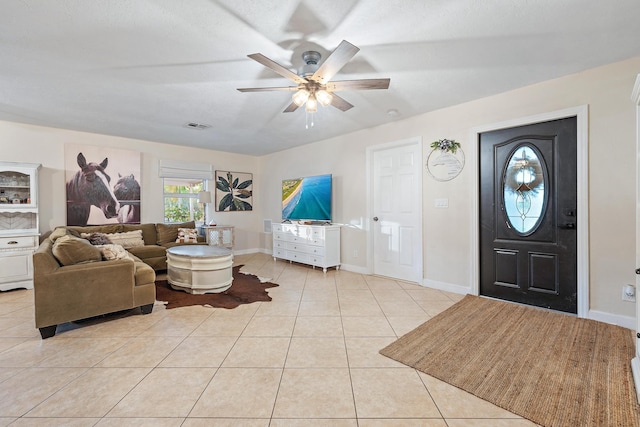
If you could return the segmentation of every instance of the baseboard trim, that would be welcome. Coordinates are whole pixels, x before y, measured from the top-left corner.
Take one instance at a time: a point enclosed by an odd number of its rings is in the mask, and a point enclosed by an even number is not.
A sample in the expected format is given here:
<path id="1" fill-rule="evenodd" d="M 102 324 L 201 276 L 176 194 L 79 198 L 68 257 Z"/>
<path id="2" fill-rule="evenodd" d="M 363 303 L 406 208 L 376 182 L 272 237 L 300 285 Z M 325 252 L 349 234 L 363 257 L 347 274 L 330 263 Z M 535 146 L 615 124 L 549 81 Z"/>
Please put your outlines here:
<path id="1" fill-rule="evenodd" d="M 249 254 L 260 253 L 264 251 L 257 249 L 245 249 L 243 250 L 233 250 L 233 254 L 236 255 L 245 255 Z"/>
<path id="2" fill-rule="evenodd" d="M 347 264 L 340 264 L 340 269 L 343 270 L 360 274 L 368 275 L 371 274 L 367 268 L 365 267 Z"/>
<path id="3" fill-rule="evenodd" d="M 471 287 L 465 286 L 427 279 L 422 279 L 422 285 L 431 288 L 435 289 L 454 293 L 463 295 L 472 293 Z"/>
<path id="4" fill-rule="evenodd" d="M 589 310 L 587 318 L 598 321 L 611 324 L 616 325 L 630 329 L 635 330 L 636 326 L 636 321 L 635 317 L 625 316 L 608 313 L 595 310 Z"/>

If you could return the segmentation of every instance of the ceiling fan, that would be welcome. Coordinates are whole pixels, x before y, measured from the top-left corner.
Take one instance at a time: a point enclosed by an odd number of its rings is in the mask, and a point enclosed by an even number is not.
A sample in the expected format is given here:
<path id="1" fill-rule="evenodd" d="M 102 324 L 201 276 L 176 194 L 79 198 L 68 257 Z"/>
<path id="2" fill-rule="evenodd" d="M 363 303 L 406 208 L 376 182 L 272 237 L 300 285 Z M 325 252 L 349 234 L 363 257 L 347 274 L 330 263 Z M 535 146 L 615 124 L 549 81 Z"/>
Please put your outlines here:
<path id="1" fill-rule="evenodd" d="M 247 56 L 297 84 L 296 86 L 255 88 L 237 88 L 241 92 L 286 91 L 294 92 L 291 104 L 282 112 L 286 113 L 292 112 L 303 105 L 308 113 L 316 113 L 318 102 L 323 106 L 331 105 L 342 111 L 350 110 L 354 105 L 334 93 L 343 90 L 355 90 L 388 89 L 390 78 L 330 81 L 343 66 L 347 64 L 360 49 L 344 39 L 335 50 L 320 65 L 321 54 L 316 51 L 306 51 L 302 55 L 305 64 L 297 74 L 259 53 L 251 54 Z"/>

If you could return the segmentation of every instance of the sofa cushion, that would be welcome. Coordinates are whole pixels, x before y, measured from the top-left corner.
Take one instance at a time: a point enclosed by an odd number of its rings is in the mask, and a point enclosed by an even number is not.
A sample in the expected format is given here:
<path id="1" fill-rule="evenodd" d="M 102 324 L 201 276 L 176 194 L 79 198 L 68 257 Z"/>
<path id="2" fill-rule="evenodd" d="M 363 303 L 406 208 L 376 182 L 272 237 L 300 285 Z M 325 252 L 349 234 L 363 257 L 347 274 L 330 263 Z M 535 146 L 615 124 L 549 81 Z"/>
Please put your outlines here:
<path id="1" fill-rule="evenodd" d="M 115 233 L 107 233 L 106 235 L 113 244 L 121 245 L 126 249 L 139 246 L 144 246 L 144 241 L 142 237 L 142 230 L 134 230 L 134 231 Z"/>
<path id="2" fill-rule="evenodd" d="M 135 271 L 134 269 L 135 286 L 139 286 L 154 283 L 156 278 L 155 270 L 137 257 L 135 255 L 128 253 L 128 258 L 134 262 Z"/>
<path id="3" fill-rule="evenodd" d="M 161 257 L 166 257 L 166 248 L 162 246 L 154 245 L 146 245 L 144 246 L 140 246 L 134 247 L 127 249 L 130 253 L 138 257 L 143 260 L 150 258 Z"/>
<path id="4" fill-rule="evenodd" d="M 102 260 L 102 254 L 99 248 L 92 245 L 88 240 L 68 235 L 64 235 L 56 239 L 55 243 L 53 244 L 52 251 L 53 254 L 60 264 L 64 266 L 87 262 L 100 261 Z"/>
<path id="5" fill-rule="evenodd" d="M 178 243 L 198 243 L 198 233 L 196 229 L 182 228 L 178 228 L 178 234 L 177 238 L 175 242 Z"/>
<path id="6" fill-rule="evenodd" d="M 161 245 L 165 245 L 169 243 L 175 243 L 178 236 L 178 228 L 188 228 L 195 229 L 195 224 L 194 220 L 189 222 L 182 223 L 176 224 L 164 224 L 160 223 L 156 224 L 157 236 L 157 244 Z"/>

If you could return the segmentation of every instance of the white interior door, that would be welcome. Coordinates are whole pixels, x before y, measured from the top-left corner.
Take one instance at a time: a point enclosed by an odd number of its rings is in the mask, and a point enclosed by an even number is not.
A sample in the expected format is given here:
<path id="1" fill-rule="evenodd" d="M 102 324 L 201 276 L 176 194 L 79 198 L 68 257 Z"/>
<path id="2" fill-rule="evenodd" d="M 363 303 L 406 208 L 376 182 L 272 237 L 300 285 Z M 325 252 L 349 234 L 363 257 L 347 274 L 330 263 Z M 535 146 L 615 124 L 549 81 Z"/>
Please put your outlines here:
<path id="1" fill-rule="evenodd" d="M 372 184 L 370 196 L 371 227 L 373 246 L 373 261 L 372 270 L 374 274 L 420 283 L 422 276 L 422 164 L 421 160 L 422 150 L 420 138 L 370 148 L 369 158 Z"/>
<path id="2" fill-rule="evenodd" d="M 640 289 L 640 75 L 639 73 L 634 88 L 632 98 L 636 105 L 636 120 L 637 138 L 636 159 L 637 163 L 636 170 L 636 267 L 636 320 L 637 324 L 636 331 L 636 353 L 635 357 L 632 361 L 632 368 L 638 400 L 640 404 L 640 301 L 637 290 Z"/>

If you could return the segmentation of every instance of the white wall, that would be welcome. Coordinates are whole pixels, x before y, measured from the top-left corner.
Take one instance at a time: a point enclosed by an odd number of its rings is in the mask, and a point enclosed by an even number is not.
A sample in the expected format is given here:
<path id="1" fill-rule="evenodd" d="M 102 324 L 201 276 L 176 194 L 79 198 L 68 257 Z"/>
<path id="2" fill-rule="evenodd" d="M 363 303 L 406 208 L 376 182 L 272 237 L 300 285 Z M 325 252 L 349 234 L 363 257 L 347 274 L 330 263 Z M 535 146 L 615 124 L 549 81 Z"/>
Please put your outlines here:
<path id="1" fill-rule="evenodd" d="M 466 153 L 474 152 L 469 147 L 477 142 L 469 139 L 474 128 L 583 105 L 589 105 L 589 151 L 590 311 L 613 314 L 624 323 L 635 317 L 635 304 L 621 301 L 622 285 L 635 282 L 635 108 L 630 98 L 636 76 L 640 71 L 640 57 L 463 104 L 298 148 L 264 156 L 260 161 L 275 171 L 264 177 L 264 212 L 267 217 L 279 218 L 280 182 L 281 178 L 332 172 L 336 178 L 334 185 L 334 221 L 351 225 L 343 232 L 342 263 L 366 270 L 366 231 L 364 227 L 367 204 L 366 195 L 366 147 L 418 136 L 423 137 L 423 160 L 430 151 L 429 143 L 444 137 L 460 141 Z M 424 173 L 423 199 L 424 225 L 424 282 L 454 287 L 470 287 L 471 265 L 471 217 L 474 177 L 470 176 L 471 167 L 466 167 L 460 176 L 449 182 L 438 182 Z M 435 209 L 432 201 L 437 198 L 449 198 L 449 209 Z M 467 164 L 478 160 L 467 155 Z M 354 249 L 361 255 L 354 259 Z"/>
<path id="2" fill-rule="evenodd" d="M 74 144 L 102 146 L 107 145 L 111 147 L 141 152 L 141 222 L 163 222 L 162 179 L 158 177 L 158 164 L 160 159 L 173 159 L 212 164 L 215 169 L 254 173 L 259 170 L 259 159 L 255 157 L 151 142 L 103 135 L 0 121 L 0 160 L 19 162 L 41 163 L 39 182 L 40 230 L 43 233 L 66 223 L 66 208 L 64 150 L 66 143 Z M 260 179 L 254 185 L 254 210 L 250 212 L 215 212 L 213 203 L 208 205 L 207 219 L 215 219 L 218 224 L 227 224 L 236 226 L 236 245 L 234 249 L 238 251 L 254 250 L 261 246 L 262 217 L 260 199 Z"/>
<path id="3" fill-rule="evenodd" d="M 254 211 L 241 213 L 215 213 L 211 208 L 208 217 L 237 227 L 237 250 L 271 249 L 270 236 L 262 233 L 262 219 L 280 220 L 281 179 L 332 172 L 334 179 L 333 217 L 335 222 L 346 224 L 342 234 L 342 262 L 354 270 L 367 270 L 366 189 L 366 147 L 418 136 L 423 138 L 423 159 L 429 152 L 428 143 L 444 137 L 461 141 L 463 149 L 477 142 L 469 140 L 473 128 L 582 105 L 589 105 L 589 124 L 590 310 L 629 320 L 635 317 L 635 304 L 621 301 L 621 286 L 635 281 L 635 108 L 629 97 L 636 77 L 640 70 L 640 57 L 531 86 L 328 140 L 258 158 L 208 150 L 187 148 L 150 142 L 6 122 L 0 122 L 0 160 L 42 163 L 40 203 L 41 207 L 41 232 L 65 223 L 64 165 L 63 154 L 65 143 L 97 145 L 140 151 L 142 155 L 142 222 L 162 222 L 162 182 L 157 176 L 157 163 L 160 158 L 193 159 L 212 163 L 216 169 L 254 173 Z M 475 190 L 468 166 L 456 179 L 448 182 L 437 182 L 424 173 L 424 282 L 469 288 L 471 272 L 471 202 Z M 449 209 L 434 209 L 434 198 L 449 198 Z M 478 160 L 467 156 L 467 164 Z"/>

